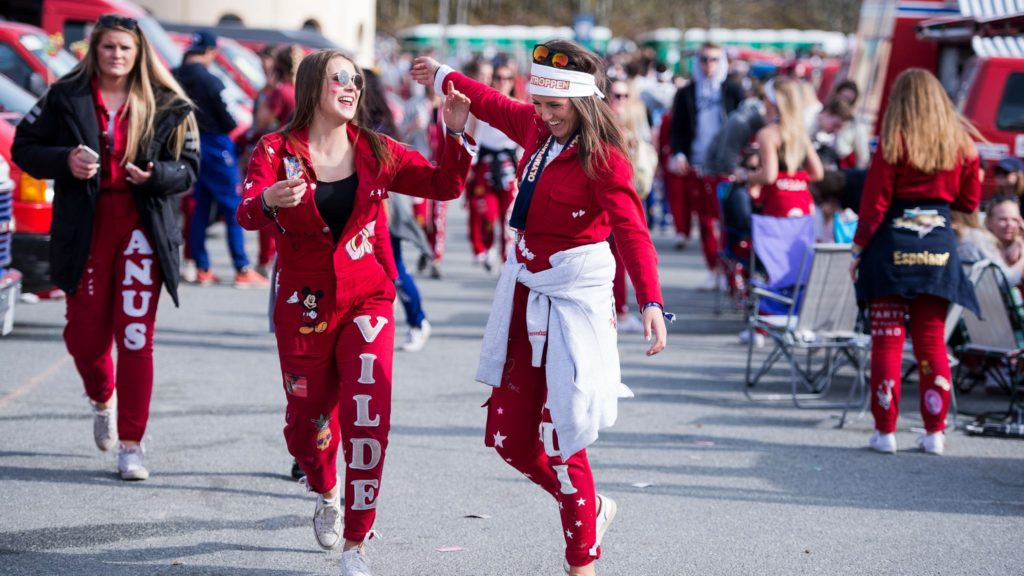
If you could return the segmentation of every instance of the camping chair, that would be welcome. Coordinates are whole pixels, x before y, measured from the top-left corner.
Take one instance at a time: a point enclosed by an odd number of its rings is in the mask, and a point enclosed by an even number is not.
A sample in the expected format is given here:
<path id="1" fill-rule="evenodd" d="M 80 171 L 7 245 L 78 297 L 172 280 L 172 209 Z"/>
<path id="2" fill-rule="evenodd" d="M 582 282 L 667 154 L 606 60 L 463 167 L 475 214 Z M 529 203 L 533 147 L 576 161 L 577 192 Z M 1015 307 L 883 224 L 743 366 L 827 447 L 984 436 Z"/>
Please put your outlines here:
<path id="1" fill-rule="evenodd" d="M 1022 350 L 1014 327 L 1024 325 L 1018 309 L 1014 306 L 1010 285 L 1001 269 L 995 263 L 981 267 L 975 289 L 981 312 L 980 317 L 969 311 L 962 315 L 970 341 L 956 350 L 961 359 L 953 382 L 959 382 L 965 358 L 975 358 L 981 361 L 985 377 L 989 377 L 1009 393 L 1010 399 L 1004 418 L 1013 414 L 1017 404 L 1017 387 L 1022 383 L 1021 370 Z"/>
<path id="2" fill-rule="evenodd" d="M 767 299 L 789 307 L 785 315 L 761 315 L 757 309 L 751 315 L 750 330 L 761 329 L 771 338 L 773 348 L 759 369 L 753 373 L 753 344 L 748 349 L 745 394 L 749 399 L 770 401 L 791 400 L 797 408 L 844 408 L 838 427 L 844 426 L 850 407 L 858 397 L 862 406 L 867 399 L 866 368 L 870 338 L 856 331 L 858 312 L 854 287 L 848 275 L 850 245 L 817 244 L 806 258 L 797 277 L 802 277 L 808 271 L 806 284 L 791 297 L 782 296 L 770 291 L 756 288 L 752 291 L 757 299 Z M 784 357 L 790 366 L 790 392 L 786 394 L 754 394 L 752 390 L 770 370 L 776 362 Z M 855 381 L 846 400 L 842 402 L 824 402 L 836 373 L 847 364 L 855 369 Z M 815 356 L 821 352 L 820 366 L 816 367 Z M 755 255 L 761 256 L 755 240 Z M 797 357 L 800 352 L 806 354 L 806 359 Z"/>

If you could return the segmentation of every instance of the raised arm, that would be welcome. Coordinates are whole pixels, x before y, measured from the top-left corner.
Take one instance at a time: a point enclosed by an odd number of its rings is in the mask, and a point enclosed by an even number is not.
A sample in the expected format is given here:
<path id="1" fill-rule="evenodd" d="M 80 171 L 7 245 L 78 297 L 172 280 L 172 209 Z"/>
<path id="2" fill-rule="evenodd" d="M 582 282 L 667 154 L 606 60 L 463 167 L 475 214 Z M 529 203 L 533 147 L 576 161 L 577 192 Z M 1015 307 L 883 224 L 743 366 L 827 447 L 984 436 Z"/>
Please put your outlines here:
<path id="1" fill-rule="evenodd" d="M 446 95 L 450 85 L 467 96 L 471 101 L 470 111 L 474 116 L 496 128 L 523 147 L 532 140 L 537 129 L 534 119 L 535 113 L 532 106 L 515 100 L 490 87 L 475 81 L 440 64 L 431 58 L 422 57 L 416 59 L 412 71 L 413 78 L 420 84 L 442 86 Z"/>

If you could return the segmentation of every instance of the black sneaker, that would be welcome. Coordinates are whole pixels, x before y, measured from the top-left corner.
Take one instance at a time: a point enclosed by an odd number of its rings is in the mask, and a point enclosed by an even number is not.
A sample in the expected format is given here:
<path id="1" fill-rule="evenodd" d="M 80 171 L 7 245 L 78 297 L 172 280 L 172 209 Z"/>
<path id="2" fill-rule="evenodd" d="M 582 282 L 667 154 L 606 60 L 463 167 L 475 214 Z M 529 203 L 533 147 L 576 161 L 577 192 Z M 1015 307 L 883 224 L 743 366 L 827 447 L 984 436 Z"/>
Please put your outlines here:
<path id="1" fill-rule="evenodd" d="M 297 480 L 304 477 L 306 475 L 298 464 L 297 461 L 293 459 L 293 464 L 291 470 L 291 475 L 293 479 Z"/>

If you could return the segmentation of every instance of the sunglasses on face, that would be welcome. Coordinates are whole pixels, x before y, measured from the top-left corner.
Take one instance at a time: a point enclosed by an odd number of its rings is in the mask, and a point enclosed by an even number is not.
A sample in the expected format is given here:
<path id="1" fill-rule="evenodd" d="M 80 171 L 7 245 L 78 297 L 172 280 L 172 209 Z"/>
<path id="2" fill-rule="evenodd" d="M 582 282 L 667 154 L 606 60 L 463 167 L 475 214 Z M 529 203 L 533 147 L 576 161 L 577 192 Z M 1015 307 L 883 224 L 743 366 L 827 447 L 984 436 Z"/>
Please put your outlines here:
<path id="1" fill-rule="evenodd" d="M 614 93 L 610 95 L 612 100 L 624 100 L 628 99 L 628 94 L 626 93 Z"/>
<path id="2" fill-rule="evenodd" d="M 110 28 L 118 27 L 130 30 L 137 30 L 138 24 L 135 19 L 128 17 L 124 17 L 113 14 L 108 14 L 100 17 L 97 22 L 101 27 Z"/>
<path id="3" fill-rule="evenodd" d="M 500 75 L 502 76 L 495 76 L 495 80 L 498 81 L 512 81 L 514 80 L 514 76 L 508 75 L 510 76 L 506 76 Z"/>
<path id="4" fill-rule="evenodd" d="M 533 62 L 539 64 L 548 65 L 554 68 L 563 69 L 569 66 L 572 62 L 567 54 L 560 52 L 554 52 L 553 54 L 547 46 L 541 44 L 535 46 L 533 50 Z"/>
<path id="5" fill-rule="evenodd" d="M 328 79 L 332 81 L 341 87 L 346 87 L 351 83 L 354 85 L 355 89 L 361 91 L 364 85 L 364 80 L 361 74 L 350 74 L 346 69 L 328 76 Z"/>
<path id="6" fill-rule="evenodd" d="M 719 58 L 716 56 L 709 56 L 703 55 L 699 57 L 699 61 L 706 64 L 708 63 L 717 62 Z"/>

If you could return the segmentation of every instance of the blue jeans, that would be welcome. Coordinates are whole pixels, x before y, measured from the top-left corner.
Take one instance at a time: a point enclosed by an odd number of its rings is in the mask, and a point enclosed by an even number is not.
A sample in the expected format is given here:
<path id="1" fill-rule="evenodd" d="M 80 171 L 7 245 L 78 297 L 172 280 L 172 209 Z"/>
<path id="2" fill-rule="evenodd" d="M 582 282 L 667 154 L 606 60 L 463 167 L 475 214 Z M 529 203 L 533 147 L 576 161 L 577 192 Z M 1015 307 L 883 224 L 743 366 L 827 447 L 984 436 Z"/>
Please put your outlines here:
<path id="1" fill-rule="evenodd" d="M 426 317 L 423 311 L 421 298 L 413 278 L 408 272 L 403 262 L 401 248 L 401 239 L 392 236 L 391 241 L 394 258 L 399 276 L 395 283 L 399 298 L 405 311 L 407 321 L 411 327 L 419 328 Z"/>
<path id="2" fill-rule="evenodd" d="M 209 256 L 205 247 L 206 231 L 210 218 L 213 202 L 217 205 L 219 213 L 225 222 L 227 241 L 233 264 L 236 270 L 247 268 L 250 264 L 244 250 L 244 235 L 235 215 L 241 200 L 238 189 L 238 168 L 233 143 L 227 135 L 217 134 L 201 134 L 201 163 L 197 181 L 193 189 L 195 208 L 192 218 L 190 233 L 191 250 L 198 270 L 208 270 L 210 266 Z"/>

